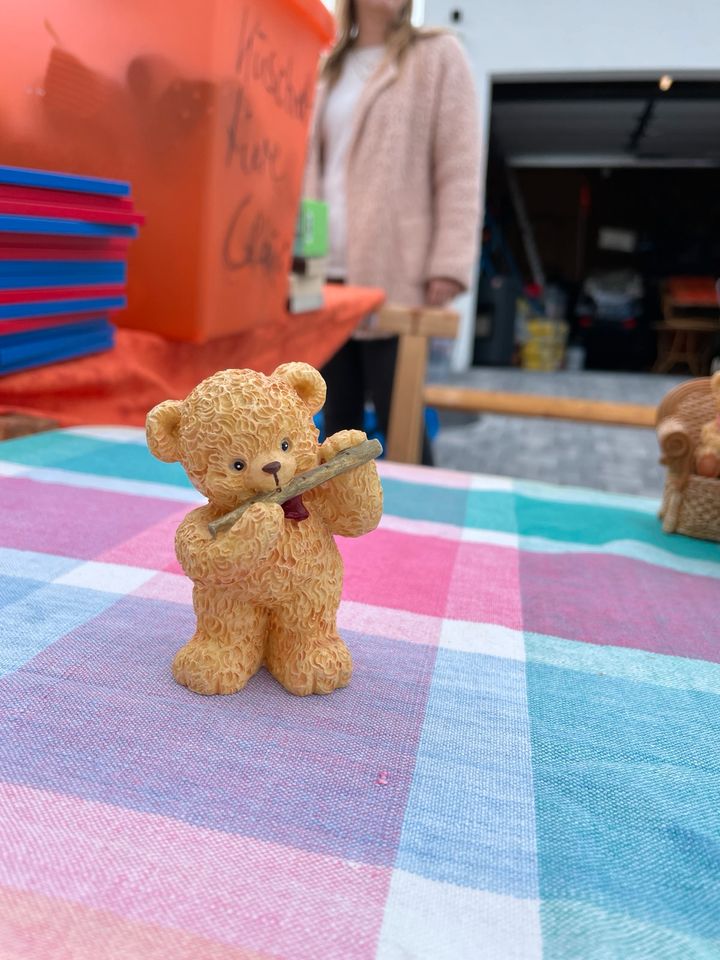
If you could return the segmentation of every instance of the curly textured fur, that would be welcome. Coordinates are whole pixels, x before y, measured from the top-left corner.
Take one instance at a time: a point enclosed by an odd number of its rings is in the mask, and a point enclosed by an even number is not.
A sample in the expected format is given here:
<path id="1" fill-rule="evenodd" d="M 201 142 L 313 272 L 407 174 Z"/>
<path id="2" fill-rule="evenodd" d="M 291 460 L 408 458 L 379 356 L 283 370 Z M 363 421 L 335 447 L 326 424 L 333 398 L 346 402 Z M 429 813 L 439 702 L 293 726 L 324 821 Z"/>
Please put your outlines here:
<path id="1" fill-rule="evenodd" d="M 717 413 L 717 417 L 702 427 L 700 441 L 696 453 L 696 469 L 699 475 L 711 478 L 720 478 L 720 371 L 714 374 L 711 381 L 711 387 L 715 401 Z"/>
<path id="2" fill-rule="evenodd" d="M 366 438 L 360 431 L 342 431 L 320 445 L 312 417 L 324 405 L 325 384 L 319 373 L 308 364 L 292 363 L 281 366 L 269 377 L 251 370 L 229 370 L 218 373 L 199 384 L 184 401 L 165 401 L 149 412 L 146 422 L 149 451 L 164 462 L 180 461 L 194 486 L 207 498 L 208 504 L 190 512 L 176 531 L 176 553 L 183 570 L 194 582 L 193 597 L 198 626 L 192 639 L 179 650 L 172 664 L 176 681 L 201 694 L 235 693 L 263 666 L 292 694 L 328 693 L 349 683 L 352 667 L 350 654 L 337 632 L 336 617 L 342 588 L 343 566 L 332 535 L 359 536 L 377 527 L 382 513 L 382 491 L 373 461 L 312 490 L 303 497 L 310 516 L 301 521 L 287 519 L 280 505 L 259 502 L 248 509 L 230 530 L 212 539 L 207 525 L 252 497 L 275 488 L 274 475 L 262 467 L 274 466 L 280 485 Z"/>

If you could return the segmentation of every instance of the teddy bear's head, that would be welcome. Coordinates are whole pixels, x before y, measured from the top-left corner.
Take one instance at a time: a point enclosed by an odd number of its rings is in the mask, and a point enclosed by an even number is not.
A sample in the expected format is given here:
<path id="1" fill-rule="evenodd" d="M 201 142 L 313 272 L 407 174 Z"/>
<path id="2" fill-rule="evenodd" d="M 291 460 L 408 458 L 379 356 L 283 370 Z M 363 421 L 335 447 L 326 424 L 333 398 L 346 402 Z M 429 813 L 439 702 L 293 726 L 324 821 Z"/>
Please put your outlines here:
<path id="1" fill-rule="evenodd" d="M 294 476 L 318 464 L 318 432 L 312 418 L 324 405 L 326 385 L 318 370 L 305 363 L 288 363 L 279 367 L 269 376 L 250 370 L 228 370 L 219 372 L 200 383 L 184 401 L 164 401 L 149 412 L 146 423 L 147 441 L 151 453 L 162 461 L 181 463 L 193 485 L 219 510 L 229 511 L 253 496 L 285 485 Z"/>

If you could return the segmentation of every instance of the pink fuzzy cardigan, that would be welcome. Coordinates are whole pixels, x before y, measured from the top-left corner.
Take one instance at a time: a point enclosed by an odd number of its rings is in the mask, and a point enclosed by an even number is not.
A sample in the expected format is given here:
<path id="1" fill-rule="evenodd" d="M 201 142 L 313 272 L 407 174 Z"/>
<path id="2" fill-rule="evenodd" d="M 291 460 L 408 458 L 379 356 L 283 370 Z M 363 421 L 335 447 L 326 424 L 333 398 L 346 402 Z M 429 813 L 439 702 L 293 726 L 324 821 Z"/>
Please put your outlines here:
<path id="1" fill-rule="evenodd" d="M 453 278 L 465 288 L 469 285 L 478 246 L 480 193 L 477 106 L 471 73 L 464 52 L 455 38 L 448 34 L 422 36 L 412 44 L 400 66 L 393 62 L 383 64 L 365 88 L 353 120 L 353 132 L 348 159 L 348 281 L 353 284 L 382 287 L 389 302 L 412 306 L 423 303 L 425 282 L 434 277 Z M 320 82 L 307 162 L 305 196 L 322 199 L 322 166 L 321 119 L 327 95 L 326 83 Z"/>

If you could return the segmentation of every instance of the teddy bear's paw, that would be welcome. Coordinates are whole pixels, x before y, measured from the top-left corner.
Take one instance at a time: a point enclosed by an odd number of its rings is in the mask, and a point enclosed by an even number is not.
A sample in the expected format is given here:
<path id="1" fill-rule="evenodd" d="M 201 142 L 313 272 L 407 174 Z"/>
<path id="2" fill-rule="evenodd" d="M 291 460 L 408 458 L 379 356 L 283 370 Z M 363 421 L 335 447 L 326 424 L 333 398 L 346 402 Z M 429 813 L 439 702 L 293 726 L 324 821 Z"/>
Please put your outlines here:
<path id="1" fill-rule="evenodd" d="M 706 449 L 698 452 L 696 468 L 699 475 L 710 478 L 717 478 L 720 474 L 720 455 L 717 455 L 712 451 Z"/>
<path id="2" fill-rule="evenodd" d="M 258 544 L 258 550 L 262 551 L 276 542 L 283 528 L 284 515 L 281 507 L 278 503 L 258 502 L 247 508 L 244 514 L 231 528 L 232 533 L 254 541 Z"/>
<path id="3" fill-rule="evenodd" d="M 176 681 L 194 692 L 205 695 L 232 694 L 242 689 L 259 668 L 260 660 L 258 656 L 253 657 L 250 651 L 237 646 L 215 643 L 211 641 L 194 639 L 179 650 L 173 662 L 172 671 Z"/>
<path id="4" fill-rule="evenodd" d="M 344 430 L 336 433 L 327 438 L 321 446 L 320 454 L 322 462 L 326 462 L 342 451 L 358 445 L 367 439 L 367 435 L 363 432 L 358 430 Z"/>
<path id="5" fill-rule="evenodd" d="M 299 696 L 305 696 L 313 694 L 328 694 L 337 689 L 347 686 L 352 675 L 352 661 L 350 653 L 344 643 L 339 638 L 330 642 L 326 641 L 316 647 L 304 650 L 301 656 L 287 660 L 278 667 L 271 667 L 271 671 L 276 678 L 289 692 Z"/>

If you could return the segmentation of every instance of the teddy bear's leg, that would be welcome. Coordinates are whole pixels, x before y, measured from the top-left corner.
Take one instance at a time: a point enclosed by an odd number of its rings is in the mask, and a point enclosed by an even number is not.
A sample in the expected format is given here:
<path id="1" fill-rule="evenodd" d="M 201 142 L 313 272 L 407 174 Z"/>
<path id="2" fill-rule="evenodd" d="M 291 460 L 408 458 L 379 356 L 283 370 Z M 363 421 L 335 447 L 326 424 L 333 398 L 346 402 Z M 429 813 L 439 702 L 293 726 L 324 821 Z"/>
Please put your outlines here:
<path id="1" fill-rule="evenodd" d="M 349 651 L 337 632 L 336 615 L 340 597 L 341 584 L 327 585 L 322 597 L 303 597 L 295 604 L 271 611 L 266 658 L 266 666 L 273 676 L 290 692 L 297 695 L 329 693 L 348 684 L 352 671 L 352 661 Z"/>
<path id="2" fill-rule="evenodd" d="M 196 584 L 193 596 L 198 628 L 191 640 L 177 652 L 173 664 L 173 676 L 177 682 L 200 694 L 229 694 L 239 691 L 258 670 L 262 663 L 268 624 L 267 611 L 252 605 L 235 601 L 231 590 L 217 587 L 207 588 Z"/>
<path id="3" fill-rule="evenodd" d="M 352 661 L 348 649 L 333 627 L 322 630 L 297 622 L 291 623 L 280 614 L 272 614 L 271 621 L 272 638 L 269 642 L 266 657 L 266 665 L 271 674 L 291 693 L 300 696 L 329 693 L 348 684 L 352 673 Z"/>

